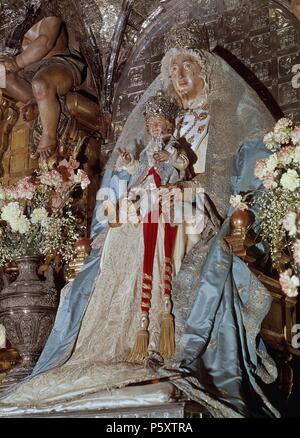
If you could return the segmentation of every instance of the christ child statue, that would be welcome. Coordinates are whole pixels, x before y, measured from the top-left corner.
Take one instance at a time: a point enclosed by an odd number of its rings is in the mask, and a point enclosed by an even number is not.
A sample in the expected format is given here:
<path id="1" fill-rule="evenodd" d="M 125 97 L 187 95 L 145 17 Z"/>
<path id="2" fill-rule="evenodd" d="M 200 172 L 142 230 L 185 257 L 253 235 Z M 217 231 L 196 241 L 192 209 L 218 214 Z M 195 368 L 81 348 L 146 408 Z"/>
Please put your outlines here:
<path id="1" fill-rule="evenodd" d="M 131 153 L 125 149 L 118 148 L 119 156 L 117 162 L 117 169 L 121 170 L 125 169 L 132 175 L 129 186 L 129 194 L 128 199 L 133 200 L 137 194 L 150 192 L 163 186 L 175 184 L 185 178 L 186 172 L 189 166 L 189 159 L 186 151 L 175 138 L 173 134 L 175 127 L 175 122 L 179 108 L 175 102 L 160 90 L 156 95 L 149 98 L 144 107 L 144 113 L 149 139 L 148 143 L 141 153 L 139 159 L 135 159 Z M 148 210 L 146 207 L 146 203 L 144 202 L 143 218 L 155 207 L 153 203 L 148 204 Z"/>
<path id="2" fill-rule="evenodd" d="M 126 200 L 131 206 L 136 205 L 135 200 L 138 195 L 140 202 L 140 217 L 137 222 L 142 221 L 144 242 L 144 253 L 142 279 L 141 315 L 140 326 L 134 346 L 127 360 L 136 363 L 142 363 L 148 355 L 149 334 L 148 330 L 149 324 L 149 314 L 151 305 L 153 268 L 157 244 L 164 244 L 164 258 L 161 268 L 164 280 L 162 287 L 162 295 L 163 315 L 161 323 L 161 332 L 158 350 L 162 357 L 171 358 L 175 350 L 174 323 L 171 300 L 172 258 L 177 231 L 177 226 L 164 219 L 163 232 L 159 233 L 159 224 L 162 220 L 161 195 L 160 197 L 162 187 L 176 184 L 185 177 L 185 172 L 189 165 L 189 159 L 185 150 L 181 149 L 179 144 L 172 134 L 175 126 L 175 122 L 178 112 L 178 105 L 169 97 L 165 96 L 161 91 L 158 94 L 148 99 L 144 107 L 144 114 L 149 136 L 149 141 L 141 153 L 139 159 L 135 159 L 131 153 L 124 149 L 118 149 L 119 156 L 117 162 L 117 169 L 126 169 L 132 176 L 129 186 L 129 192 Z"/>

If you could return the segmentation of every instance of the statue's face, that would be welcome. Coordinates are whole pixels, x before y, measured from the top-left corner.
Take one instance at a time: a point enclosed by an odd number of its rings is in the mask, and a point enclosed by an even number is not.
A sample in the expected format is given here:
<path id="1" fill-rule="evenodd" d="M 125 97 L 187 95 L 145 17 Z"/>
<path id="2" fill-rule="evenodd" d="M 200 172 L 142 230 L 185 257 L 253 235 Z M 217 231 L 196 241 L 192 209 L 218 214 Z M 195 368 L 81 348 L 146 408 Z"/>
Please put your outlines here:
<path id="1" fill-rule="evenodd" d="M 191 55 L 185 54 L 180 54 L 171 58 L 170 67 L 170 74 L 172 83 L 175 90 L 179 97 L 193 99 L 197 97 L 199 93 L 203 90 L 205 84 L 202 75 L 203 77 L 202 67 L 199 63 L 196 58 Z"/>
<path id="2" fill-rule="evenodd" d="M 174 128 L 173 124 L 163 116 L 150 116 L 148 117 L 147 118 L 147 125 L 148 131 L 151 137 L 155 138 L 168 136 L 173 133 Z"/>

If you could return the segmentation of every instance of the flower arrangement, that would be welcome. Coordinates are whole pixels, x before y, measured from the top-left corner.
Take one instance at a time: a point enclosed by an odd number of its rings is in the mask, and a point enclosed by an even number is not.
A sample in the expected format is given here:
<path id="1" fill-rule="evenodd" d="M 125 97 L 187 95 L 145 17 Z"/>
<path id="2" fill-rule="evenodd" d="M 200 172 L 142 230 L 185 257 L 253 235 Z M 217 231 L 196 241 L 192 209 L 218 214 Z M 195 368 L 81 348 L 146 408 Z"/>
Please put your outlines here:
<path id="1" fill-rule="evenodd" d="M 257 161 L 255 168 L 255 176 L 261 180 L 265 190 L 257 193 L 253 201 L 258 208 L 258 216 L 260 224 L 260 233 L 262 240 L 269 244 L 273 266 L 280 271 L 280 283 L 283 291 L 289 296 L 294 297 L 298 295 L 300 267 L 300 153 L 300 127 L 294 125 L 291 119 L 283 118 L 276 123 L 273 131 L 267 134 L 264 138 L 265 145 L 272 153 L 268 158 Z M 284 270 L 288 263 L 289 269 Z"/>
<path id="2" fill-rule="evenodd" d="M 61 161 L 55 169 L 37 173 L 32 176 L 24 177 L 16 183 L 10 186 L 0 186 L 0 267 L 4 267 L 9 262 L 20 256 L 27 255 L 39 255 L 49 257 L 54 254 L 67 262 L 73 257 L 73 244 L 79 237 L 82 227 L 78 222 L 73 212 L 72 205 L 74 190 L 79 187 L 84 190 L 90 182 L 85 172 L 80 169 L 77 161 L 71 159 Z"/>

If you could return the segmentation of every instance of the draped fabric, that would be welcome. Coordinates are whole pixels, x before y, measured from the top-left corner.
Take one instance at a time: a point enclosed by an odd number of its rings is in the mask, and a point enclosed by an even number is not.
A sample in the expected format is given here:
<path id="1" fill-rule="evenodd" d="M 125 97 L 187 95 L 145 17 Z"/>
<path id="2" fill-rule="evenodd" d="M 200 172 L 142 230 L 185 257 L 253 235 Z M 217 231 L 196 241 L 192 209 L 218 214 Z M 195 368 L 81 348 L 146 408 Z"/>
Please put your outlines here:
<path id="1" fill-rule="evenodd" d="M 190 395 L 203 403 L 205 395 L 202 391 L 214 396 L 217 401 L 234 406 L 244 415 L 278 415 L 260 388 L 261 382 L 270 383 L 277 378 L 276 366 L 264 349 L 258 350 L 257 343 L 261 324 L 269 310 L 271 303 L 271 298 L 268 292 L 251 272 L 245 263 L 231 253 L 222 238 L 230 233 L 229 221 L 230 209 L 221 229 L 208 250 L 203 250 L 201 242 L 197 243 L 183 262 L 180 272 L 173 281 L 173 297 L 180 302 L 176 309 L 185 309 L 182 315 L 176 314 L 177 328 L 183 333 L 180 339 L 180 356 L 182 360 L 180 369 L 188 370 L 194 376 L 193 383 L 194 388 Z M 234 170 L 231 180 L 233 193 L 257 189 L 260 183 L 253 175 L 253 170 L 256 160 L 267 157 L 268 153 L 260 139 L 254 139 L 242 146 L 233 163 Z M 186 390 L 186 382 L 177 385 Z"/>

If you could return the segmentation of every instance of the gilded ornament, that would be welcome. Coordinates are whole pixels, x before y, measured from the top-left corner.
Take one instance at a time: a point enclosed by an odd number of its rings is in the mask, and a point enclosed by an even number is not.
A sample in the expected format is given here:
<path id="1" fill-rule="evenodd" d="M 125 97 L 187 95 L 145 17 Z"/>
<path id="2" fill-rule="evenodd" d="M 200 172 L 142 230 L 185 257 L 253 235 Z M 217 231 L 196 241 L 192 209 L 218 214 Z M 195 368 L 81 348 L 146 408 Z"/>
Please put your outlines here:
<path id="1" fill-rule="evenodd" d="M 144 106 L 144 113 L 145 117 L 156 116 L 160 116 L 164 117 L 169 120 L 175 120 L 179 110 L 179 108 L 176 102 L 165 94 L 163 91 L 158 91 L 156 95 L 149 98 Z"/>

